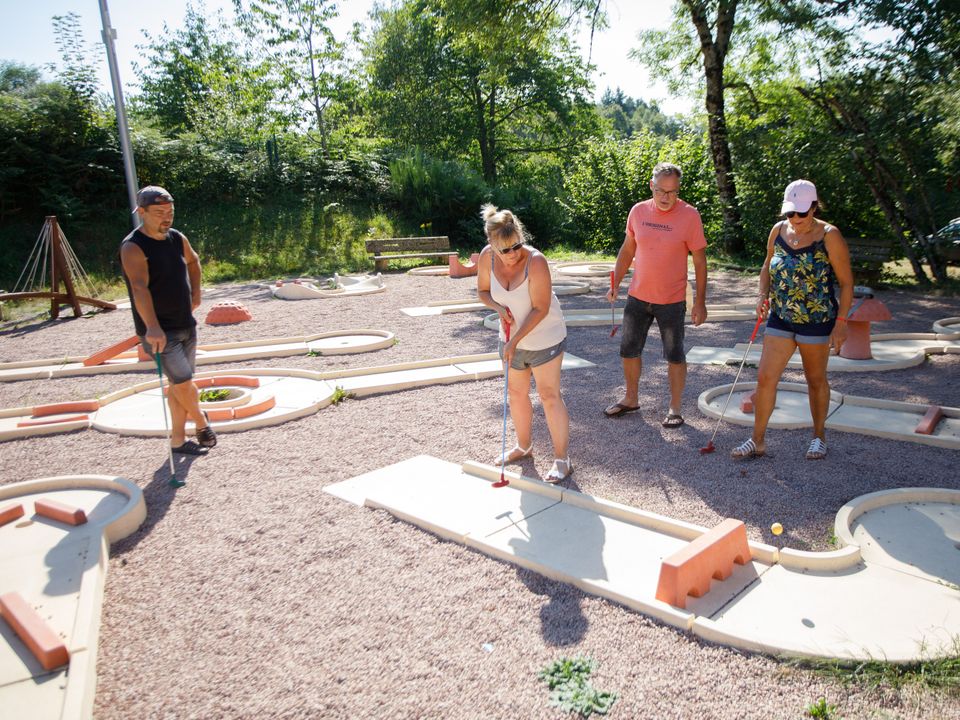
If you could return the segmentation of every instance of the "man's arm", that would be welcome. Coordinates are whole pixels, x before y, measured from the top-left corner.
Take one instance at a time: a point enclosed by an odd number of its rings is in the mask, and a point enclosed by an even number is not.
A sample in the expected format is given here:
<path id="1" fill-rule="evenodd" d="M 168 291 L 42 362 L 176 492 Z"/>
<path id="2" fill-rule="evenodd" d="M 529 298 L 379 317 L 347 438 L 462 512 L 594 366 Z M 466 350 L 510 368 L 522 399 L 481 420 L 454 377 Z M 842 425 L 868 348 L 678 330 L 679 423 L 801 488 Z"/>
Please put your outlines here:
<path id="1" fill-rule="evenodd" d="M 148 287 L 149 281 L 149 270 L 147 261 L 141 249 L 135 244 L 131 242 L 123 242 L 120 253 L 123 270 L 130 284 L 135 308 L 147 327 L 145 338 L 155 353 L 162 352 L 166 344 L 166 337 L 158 321 Z"/>
<path id="2" fill-rule="evenodd" d="M 628 231 L 619 251 L 615 265 L 613 287 L 607 292 L 607 298 L 610 303 L 615 302 L 617 298 L 619 286 L 629 269 L 633 263 L 636 252 L 636 241 L 633 235 Z"/>
<path id="3" fill-rule="evenodd" d="M 692 252 L 695 275 L 696 287 L 694 303 L 691 313 L 691 318 L 695 326 L 701 325 L 707 318 L 707 312 L 705 303 L 707 279 L 707 264 L 705 247 Z"/>
<path id="4" fill-rule="evenodd" d="M 198 255 L 190 244 L 186 236 L 181 233 L 183 244 L 183 256 L 187 267 L 188 277 L 191 289 L 191 300 L 192 310 L 196 310 L 201 305 L 201 291 L 202 273 Z"/>

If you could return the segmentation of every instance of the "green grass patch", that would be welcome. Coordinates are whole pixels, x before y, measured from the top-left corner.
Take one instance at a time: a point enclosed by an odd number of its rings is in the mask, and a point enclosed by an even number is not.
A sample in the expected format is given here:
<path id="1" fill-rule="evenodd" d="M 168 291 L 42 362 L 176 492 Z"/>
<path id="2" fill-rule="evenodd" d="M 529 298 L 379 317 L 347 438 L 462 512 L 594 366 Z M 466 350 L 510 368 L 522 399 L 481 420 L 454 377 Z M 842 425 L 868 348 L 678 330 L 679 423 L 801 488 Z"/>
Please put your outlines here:
<path id="1" fill-rule="evenodd" d="M 336 386 L 333 394 L 331 400 L 332 405 L 337 405 L 347 399 L 353 398 L 354 394 L 345 391 L 343 387 L 339 386 Z"/>
<path id="2" fill-rule="evenodd" d="M 837 706 L 832 704 L 828 704 L 825 698 L 821 697 L 815 703 L 811 703 L 805 710 L 805 716 L 812 718 L 816 718 L 820 720 L 839 720 L 839 716 L 836 714 L 837 710 Z"/>
<path id="3" fill-rule="evenodd" d="M 588 657 L 579 656 L 572 658 L 562 657 L 549 665 L 538 673 L 538 679 L 546 683 L 550 691 L 550 704 L 564 712 L 576 714 L 581 717 L 586 718 L 594 714 L 607 715 L 617 698 L 617 693 L 595 690 L 589 682 L 589 677 L 596 666 L 594 661 Z"/>

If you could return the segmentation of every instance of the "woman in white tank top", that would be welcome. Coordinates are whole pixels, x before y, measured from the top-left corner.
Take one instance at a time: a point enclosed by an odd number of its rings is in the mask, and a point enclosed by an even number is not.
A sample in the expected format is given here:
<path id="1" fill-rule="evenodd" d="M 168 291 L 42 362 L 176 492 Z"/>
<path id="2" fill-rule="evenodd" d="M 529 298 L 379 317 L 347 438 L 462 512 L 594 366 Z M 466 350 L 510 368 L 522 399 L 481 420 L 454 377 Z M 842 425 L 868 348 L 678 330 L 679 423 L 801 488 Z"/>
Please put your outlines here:
<path id="1" fill-rule="evenodd" d="M 495 460 L 496 464 L 514 463 L 532 455 L 532 405 L 529 394 L 531 376 L 535 379 L 537 391 L 543 406 L 554 449 L 554 462 L 544 479 L 556 484 L 573 473 L 568 453 L 569 417 L 560 392 L 561 365 L 565 345 L 566 329 L 561 308 L 552 288 L 550 272 L 545 256 L 525 242 L 528 236 L 521 222 L 508 210 L 499 210 L 491 205 L 484 205 L 482 211 L 488 245 L 482 250 L 478 267 L 478 294 L 481 301 L 500 315 L 500 355 L 510 367 L 508 386 L 510 412 L 517 436 L 516 447 Z M 504 329 L 507 323 L 512 333 L 507 343 Z"/>

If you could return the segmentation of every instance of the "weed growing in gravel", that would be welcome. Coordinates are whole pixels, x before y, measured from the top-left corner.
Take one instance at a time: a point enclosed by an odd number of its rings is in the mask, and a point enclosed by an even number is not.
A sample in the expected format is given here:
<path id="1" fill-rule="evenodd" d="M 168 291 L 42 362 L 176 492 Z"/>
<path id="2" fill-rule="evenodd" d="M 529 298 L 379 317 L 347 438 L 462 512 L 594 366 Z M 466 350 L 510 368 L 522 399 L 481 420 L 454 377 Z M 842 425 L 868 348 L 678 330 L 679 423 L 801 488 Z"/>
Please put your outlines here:
<path id="1" fill-rule="evenodd" d="M 828 704 L 825 698 L 821 697 L 814 703 L 812 703 L 806 708 L 805 713 L 808 717 L 815 718 L 822 720 L 839 720 L 839 716 L 835 714 L 837 710 L 837 706 L 832 704 Z"/>
<path id="2" fill-rule="evenodd" d="M 610 710 L 617 698 L 616 693 L 598 691 L 592 687 L 588 680 L 590 674 L 595 668 L 595 662 L 588 657 L 579 657 L 572 658 L 561 657 L 538 673 L 538 679 L 546 682 L 550 691 L 550 704 L 565 712 L 577 714 L 586 719 L 593 714 L 604 715 Z"/>
<path id="3" fill-rule="evenodd" d="M 336 386 L 333 394 L 331 400 L 332 405 L 337 405 L 346 399 L 354 397 L 353 393 L 349 393 L 344 390 L 342 386 Z"/>
<path id="4" fill-rule="evenodd" d="M 319 357 L 323 355 L 322 351 L 313 349 L 312 349 L 308 351 L 307 356 L 310 357 Z"/>
<path id="5" fill-rule="evenodd" d="M 832 677 L 846 684 L 858 684 L 879 687 L 889 687 L 897 690 L 909 686 L 942 691 L 951 696 L 960 696 L 960 636 L 953 638 L 952 656 L 905 664 L 899 664 L 875 660 L 853 663 L 836 660 L 813 661 L 809 660 L 797 660 L 790 664 L 808 668 L 820 674 Z"/>
<path id="6" fill-rule="evenodd" d="M 199 397 L 200 402 L 218 402 L 227 399 L 230 393 L 228 389 L 210 389 L 201 391 Z"/>

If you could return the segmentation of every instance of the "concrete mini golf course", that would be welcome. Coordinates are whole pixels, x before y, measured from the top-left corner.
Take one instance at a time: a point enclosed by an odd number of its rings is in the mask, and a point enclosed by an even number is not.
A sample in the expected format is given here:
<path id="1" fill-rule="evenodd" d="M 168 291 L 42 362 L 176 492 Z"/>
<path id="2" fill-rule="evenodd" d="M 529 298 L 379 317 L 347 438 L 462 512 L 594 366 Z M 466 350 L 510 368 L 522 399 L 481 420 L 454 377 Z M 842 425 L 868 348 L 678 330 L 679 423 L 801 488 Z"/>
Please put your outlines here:
<path id="1" fill-rule="evenodd" d="M 822 696 L 845 718 L 943 718 L 960 716 L 960 700 L 942 691 L 842 681 L 709 641 L 603 597 L 438 537 L 380 510 L 361 509 L 324 491 L 325 487 L 419 456 L 488 462 L 500 451 L 502 377 L 430 386 L 346 401 L 298 420 L 247 432 L 225 434 L 207 458 L 178 458 L 177 473 L 189 482 L 178 492 L 169 488 L 164 439 L 87 431 L 13 440 L 0 449 L 0 483 L 75 474 L 123 475 L 143 491 L 148 516 L 141 527 L 112 548 L 103 599 L 94 716 L 99 720 L 130 717 L 557 718 L 536 672 L 561 656 L 590 655 L 598 662 L 592 685 L 619 693 L 612 717 L 795 718 Z M 770 457 L 759 463 L 732 463 L 725 453 L 743 439 L 744 427 L 722 424 L 713 456 L 698 454 L 717 422 L 696 410 L 697 395 L 733 380 L 730 366 L 690 365 L 685 400 L 685 426 L 673 431 L 660 427 L 666 400 L 666 374 L 656 330 L 647 343 L 639 411 L 612 421 L 602 417 L 602 407 L 623 397 L 618 339 L 601 326 L 571 329 L 568 351 L 596 365 L 564 375 L 563 392 L 571 417 L 572 490 L 709 529 L 731 516 L 744 521 L 749 542 L 808 552 L 831 551 L 838 510 L 854 498 L 891 489 L 935 486 L 960 491 L 955 450 L 829 430 L 830 457 L 819 463 L 804 462 L 808 430 L 770 430 Z M 201 327 L 201 344 L 221 344 L 256 338 L 295 337 L 352 327 L 383 328 L 401 341 L 376 353 L 377 366 L 492 352 L 497 338 L 469 312 L 414 319 L 397 310 L 461 296 L 449 279 L 387 273 L 388 292 L 319 302 L 279 302 L 255 285 L 218 286 L 205 291 L 200 317 L 215 300 L 242 301 L 255 319 L 239 326 Z M 7 361 L 65 355 L 84 357 L 132 333 L 129 313 L 121 311 L 0 331 L 0 359 Z M 830 377 L 836 393 L 960 408 L 960 355 L 934 355 L 916 367 L 882 373 L 839 373 Z M 100 398 L 145 381 L 142 371 L 0 383 L 0 407 L 31 407 L 72 398 Z M 882 327 L 893 334 L 928 329 L 935 320 L 960 316 L 960 300 L 881 291 L 894 318 Z M 302 354 L 204 367 L 241 375 L 245 369 L 355 370 L 374 356 L 341 355 L 312 357 Z M 712 273 L 707 293 L 711 305 L 750 302 L 757 279 Z M 543 477 L 554 458 L 539 406 L 535 399 L 534 456 L 508 470 L 535 479 Z M 750 336 L 751 320 L 701 325 L 687 342 L 730 348 Z M 560 298 L 565 310 L 604 307 L 602 276 L 591 294 Z M 786 529 L 778 539 L 768 529 L 776 521 Z M 788 369 L 784 381 L 800 382 L 803 375 Z M 743 382 L 755 381 L 755 369 L 745 368 Z"/>

